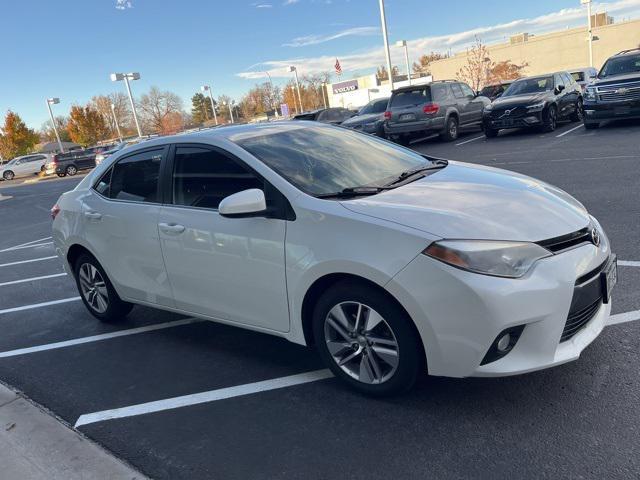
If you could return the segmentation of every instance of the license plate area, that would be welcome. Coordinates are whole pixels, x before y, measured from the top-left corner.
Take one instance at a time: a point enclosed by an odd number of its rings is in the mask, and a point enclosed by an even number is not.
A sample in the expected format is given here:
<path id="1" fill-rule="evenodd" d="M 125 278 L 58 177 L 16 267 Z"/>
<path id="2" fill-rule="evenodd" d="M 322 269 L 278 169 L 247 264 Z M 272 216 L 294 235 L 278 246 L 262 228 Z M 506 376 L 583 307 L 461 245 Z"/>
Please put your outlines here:
<path id="1" fill-rule="evenodd" d="M 404 114 L 401 114 L 399 117 L 399 121 L 412 121 L 416 120 L 416 115 L 412 113 L 408 113 Z"/>
<path id="2" fill-rule="evenodd" d="M 617 275 L 617 257 L 613 254 L 612 259 L 609 263 L 601 273 L 600 275 L 603 295 L 603 303 L 609 303 L 611 297 L 611 293 L 613 289 L 617 283 L 618 276 Z"/>

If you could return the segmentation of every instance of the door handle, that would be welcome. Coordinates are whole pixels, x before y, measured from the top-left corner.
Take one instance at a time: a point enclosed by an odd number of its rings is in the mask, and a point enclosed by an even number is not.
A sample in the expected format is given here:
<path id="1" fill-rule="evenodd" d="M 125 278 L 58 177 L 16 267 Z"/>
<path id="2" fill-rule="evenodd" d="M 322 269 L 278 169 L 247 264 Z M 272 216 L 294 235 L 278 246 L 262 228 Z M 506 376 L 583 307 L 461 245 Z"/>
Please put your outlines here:
<path id="1" fill-rule="evenodd" d="M 165 233 L 170 234 L 180 234 L 184 232 L 185 230 L 185 226 L 172 223 L 159 223 L 158 225 L 161 230 Z"/>
<path id="2" fill-rule="evenodd" d="M 98 220 L 102 218 L 102 214 L 92 211 L 88 211 L 90 212 L 85 212 L 84 215 L 87 218 L 91 219 Z"/>

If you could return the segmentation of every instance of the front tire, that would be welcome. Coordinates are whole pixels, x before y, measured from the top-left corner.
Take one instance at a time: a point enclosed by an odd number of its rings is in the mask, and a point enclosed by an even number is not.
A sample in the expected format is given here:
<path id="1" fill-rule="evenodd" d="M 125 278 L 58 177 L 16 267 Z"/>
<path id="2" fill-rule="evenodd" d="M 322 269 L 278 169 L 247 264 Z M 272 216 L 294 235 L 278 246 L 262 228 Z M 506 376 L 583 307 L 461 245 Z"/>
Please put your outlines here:
<path id="1" fill-rule="evenodd" d="M 572 122 L 582 122 L 584 117 L 583 112 L 583 103 L 582 99 L 579 99 L 576 104 L 576 108 L 570 118 Z"/>
<path id="2" fill-rule="evenodd" d="M 3 178 L 8 181 L 12 180 L 15 176 L 13 172 L 11 171 L 5 171 L 3 174 Z"/>
<path id="3" fill-rule="evenodd" d="M 457 139 L 459 135 L 459 123 L 456 117 L 450 116 L 447 120 L 444 131 L 440 134 L 440 138 L 444 141 L 448 142 L 453 141 Z"/>
<path id="4" fill-rule="evenodd" d="M 550 105 L 547 109 L 544 115 L 543 131 L 549 133 L 547 132 L 552 132 L 556 130 L 557 126 L 557 109 L 555 105 Z"/>
<path id="5" fill-rule="evenodd" d="M 343 281 L 328 289 L 320 298 L 314 310 L 313 319 L 314 338 L 321 357 L 335 375 L 356 390 L 371 396 L 385 396 L 406 391 L 412 387 L 425 364 L 422 347 L 419 336 L 406 312 L 384 293 L 363 283 L 351 281 Z"/>
<path id="6" fill-rule="evenodd" d="M 83 302 L 91 314 L 102 322 L 113 322 L 122 321 L 131 310 L 133 308 L 133 304 L 122 301 L 118 295 L 99 262 L 92 256 L 88 254 L 82 254 L 75 263 L 74 270 L 77 286 L 79 292 Z"/>

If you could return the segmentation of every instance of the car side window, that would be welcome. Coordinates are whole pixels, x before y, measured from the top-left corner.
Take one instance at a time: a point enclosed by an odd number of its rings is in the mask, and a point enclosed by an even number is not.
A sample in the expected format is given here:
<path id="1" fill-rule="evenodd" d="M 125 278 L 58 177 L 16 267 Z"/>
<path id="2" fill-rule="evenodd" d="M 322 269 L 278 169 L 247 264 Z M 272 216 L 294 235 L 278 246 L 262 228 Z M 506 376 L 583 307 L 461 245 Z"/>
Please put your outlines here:
<path id="1" fill-rule="evenodd" d="M 564 86 L 564 82 L 561 77 L 560 75 L 556 74 L 554 76 L 555 87 L 557 88 L 560 86 Z"/>
<path id="2" fill-rule="evenodd" d="M 111 167 L 100 179 L 94 186 L 95 190 L 102 195 L 107 197 L 109 196 L 109 192 L 111 181 L 111 177 L 113 169 Z"/>
<path id="3" fill-rule="evenodd" d="M 473 91 L 468 85 L 464 83 L 459 83 L 461 84 L 458 84 L 462 90 L 464 94 L 467 98 L 475 98 L 475 95 Z"/>
<path id="4" fill-rule="evenodd" d="M 371 113 L 383 113 L 387 110 L 388 100 L 381 100 L 374 105 L 373 112 Z"/>
<path id="5" fill-rule="evenodd" d="M 133 201 L 149 203 L 159 203 L 159 178 L 163 149 L 158 149 L 140 153 L 121 159 L 114 165 L 111 177 L 109 197 L 113 199 Z"/>
<path id="6" fill-rule="evenodd" d="M 223 152 L 202 147 L 180 146 L 176 148 L 174 164 L 173 183 L 173 204 L 178 205 L 202 208 L 217 209 L 221 200 L 232 194 L 245 190 L 255 188 L 264 190 L 264 181 L 242 164 Z"/>
<path id="7" fill-rule="evenodd" d="M 465 95 L 459 83 L 451 83 L 451 88 L 456 98 L 465 98 Z"/>
<path id="8" fill-rule="evenodd" d="M 573 82 L 573 78 L 567 73 L 562 72 L 564 73 L 561 74 L 562 80 L 563 78 L 564 83 L 567 87 L 572 86 Z"/>

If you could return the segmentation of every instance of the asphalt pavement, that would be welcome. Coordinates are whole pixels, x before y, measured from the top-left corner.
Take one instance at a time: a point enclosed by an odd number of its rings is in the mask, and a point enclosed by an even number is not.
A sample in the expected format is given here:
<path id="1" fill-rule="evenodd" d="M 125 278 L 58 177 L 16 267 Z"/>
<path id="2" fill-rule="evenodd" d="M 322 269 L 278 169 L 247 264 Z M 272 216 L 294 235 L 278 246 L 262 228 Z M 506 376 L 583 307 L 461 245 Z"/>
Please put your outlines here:
<path id="1" fill-rule="evenodd" d="M 0 184 L 0 215 L 0 378 L 148 476 L 160 479 L 290 479 L 561 478 L 640 478 L 640 320 L 640 270 L 640 122 L 626 122 L 588 132 L 576 124 L 564 124 L 555 133 L 508 132 L 490 140 L 473 131 L 450 144 L 431 139 L 412 144 L 415 150 L 434 156 L 508 169 L 557 185 L 579 199 L 603 224 L 620 259 L 619 282 L 613 297 L 613 322 L 576 362 L 532 374 L 498 379 L 449 379 L 424 377 L 410 394 L 389 399 L 371 399 L 355 393 L 327 375 L 315 351 L 273 337 L 138 306 L 124 322 L 108 325 L 97 322 L 78 300 L 74 281 L 65 275 L 51 245 L 49 210 L 61 192 L 72 188 L 80 179 L 61 179 L 31 184 Z"/>

